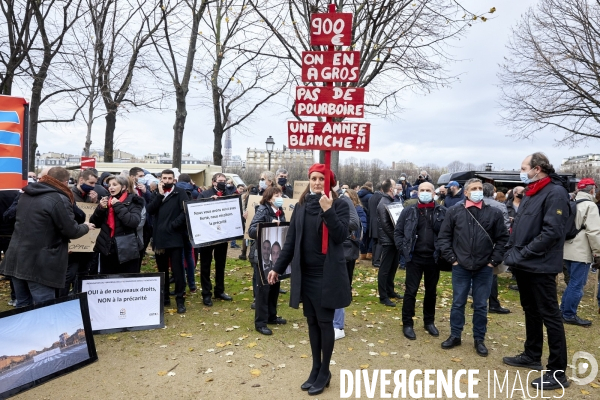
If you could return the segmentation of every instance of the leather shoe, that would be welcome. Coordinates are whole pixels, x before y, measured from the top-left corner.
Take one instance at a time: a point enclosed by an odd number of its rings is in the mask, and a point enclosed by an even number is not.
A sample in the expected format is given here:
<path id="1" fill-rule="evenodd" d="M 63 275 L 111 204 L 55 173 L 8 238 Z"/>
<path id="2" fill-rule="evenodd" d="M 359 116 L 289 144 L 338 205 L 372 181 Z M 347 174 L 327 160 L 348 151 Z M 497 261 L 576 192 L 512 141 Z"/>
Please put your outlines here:
<path id="1" fill-rule="evenodd" d="M 276 319 L 268 321 L 267 323 L 270 324 L 283 325 L 287 323 L 288 322 L 284 319 L 278 316 L 277 315 Z"/>
<path id="2" fill-rule="evenodd" d="M 391 307 L 395 307 L 396 305 L 397 304 L 393 302 L 389 299 L 384 299 L 386 300 L 381 300 L 380 303 L 386 306 Z"/>
<path id="3" fill-rule="evenodd" d="M 256 327 L 256 331 L 264 335 L 272 335 L 272 330 L 265 326 L 263 327 Z"/>
<path id="4" fill-rule="evenodd" d="M 317 387 L 314 383 L 308 390 L 308 394 L 312 396 L 320 394 L 324 391 L 325 387 L 329 387 L 330 386 L 331 376 L 332 378 L 331 372 L 329 372 L 329 376 L 324 386 Z"/>
<path id="5" fill-rule="evenodd" d="M 484 342 L 484 340 L 475 340 L 474 342 L 474 346 L 478 355 L 483 357 L 487 357 L 488 355 L 488 350 L 485 345 Z"/>
<path id="6" fill-rule="evenodd" d="M 509 289 L 517 291 L 519 291 L 519 289 L 518 285 L 514 284 L 515 285 L 509 285 Z"/>
<path id="7" fill-rule="evenodd" d="M 563 316 L 562 318 L 564 323 L 580 326 L 588 327 L 592 325 L 592 321 L 581 319 L 579 316 L 575 315 L 574 317 L 570 318 L 566 318 Z"/>
<path id="8" fill-rule="evenodd" d="M 251 305 L 251 309 L 253 309 L 254 311 L 255 307 L 255 302 L 252 302 Z"/>
<path id="9" fill-rule="evenodd" d="M 393 295 L 390 296 L 390 298 L 403 299 L 404 297 L 403 295 L 396 292 L 394 292 Z"/>
<path id="10" fill-rule="evenodd" d="M 451 349 L 457 346 L 461 346 L 461 338 L 459 337 L 450 336 L 447 340 L 441 343 L 441 347 L 444 349 Z"/>
<path id="11" fill-rule="evenodd" d="M 204 305 L 211 307 L 213 304 L 212 300 L 210 296 L 205 296 L 204 295 L 203 300 Z"/>
<path id="12" fill-rule="evenodd" d="M 490 307 L 488 311 L 489 313 L 502 314 L 509 314 L 511 311 L 509 309 L 501 307 Z"/>
<path id="13" fill-rule="evenodd" d="M 404 326 L 403 329 L 403 333 L 406 338 L 410 340 L 416 340 L 416 335 L 412 326 Z"/>
<path id="14" fill-rule="evenodd" d="M 435 337 L 437 337 L 439 336 L 439 332 L 435 325 L 433 324 L 428 324 L 424 326 L 425 330 L 431 335 Z"/>
<path id="15" fill-rule="evenodd" d="M 215 295 L 215 299 L 220 299 L 226 301 L 232 301 L 232 297 L 226 294 L 227 293 L 222 293 L 219 295 Z"/>
<path id="16" fill-rule="evenodd" d="M 283 289 L 279 289 L 279 293 L 282 294 L 286 294 L 287 292 L 287 291 Z"/>

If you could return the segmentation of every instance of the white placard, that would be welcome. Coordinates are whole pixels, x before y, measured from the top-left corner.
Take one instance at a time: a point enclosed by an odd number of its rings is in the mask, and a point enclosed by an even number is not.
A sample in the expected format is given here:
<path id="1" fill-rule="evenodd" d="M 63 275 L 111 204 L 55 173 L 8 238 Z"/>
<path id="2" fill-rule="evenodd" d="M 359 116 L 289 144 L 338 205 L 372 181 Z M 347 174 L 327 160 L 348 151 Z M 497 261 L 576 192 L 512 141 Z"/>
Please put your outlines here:
<path id="1" fill-rule="evenodd" d="M 81 278 L 81 292 L 88 293 L 88 304 L 92 328 L 93 332 L 127 328 L 150 329 L 164 326 L 162 315 L 161 276 L 141 276 L 137 277 L 132 273 L 130 278 L 125 275 L 117 275 L 113 277 L 91 279 Z"/>
<path id="2" fill-rule="evenodd" d="M 236 197 L 222 199 L 211 201 L 191 201 L 185 203 L 189 225 L 190 238 L 193 242 L 194 247 L 199 247 L 228 241 L 233 239 L 242 238 L 244 234 L 240 199 L 237 195 Z"/>
<path id="3" fill-rule="evenodd" d="M 403 209 L 403 205 L 400 203 L 395 202 L 388 205 L 386 205 L 386 207 L 394 225 L 396 225 L 396 224 L 401 213 Z"/>

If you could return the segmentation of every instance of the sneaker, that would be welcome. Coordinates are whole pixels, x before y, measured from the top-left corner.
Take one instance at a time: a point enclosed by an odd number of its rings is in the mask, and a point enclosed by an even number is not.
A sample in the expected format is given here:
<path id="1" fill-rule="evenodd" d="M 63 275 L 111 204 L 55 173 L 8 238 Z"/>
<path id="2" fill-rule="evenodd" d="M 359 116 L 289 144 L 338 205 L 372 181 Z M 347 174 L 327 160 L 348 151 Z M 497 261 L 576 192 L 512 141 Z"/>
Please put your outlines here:
<path id="1" fill-rule="evenodd" d="M 341 339 L 345 337 L 345 333 L 343 329 L 340 329 L 334 328 L 335 338 L 335 340 L 337 340 Z"/>
<path id="2" fill-rule="evenodd" d="M 17 301 L 15 300 L 10 300 L 8 303 L 9 306 L 17 307 L 16 306 Z"/>
<path id="3" fill-rule="evenodd" d="M 531 385 L 539 390 L 548 390 L 561 389 L 569 387 L 570 383 L 564 373 L 561 373 L 549 371 L 544 374 L 543 377 L 535 379 L 531 383 Z M 541 388 L 539 387 L 541 382 Z"/>
<path id="4" fill-rule="evenodd" d="M 540 361 L 536 361 L 531 358 L 524 353 L 519 354 L 513 357 L 504 357 L 503 362 L 508 365 L 516 367 L 521 367 L 530 369 L 535 370 L 542 370 L 542 366 Z"/>

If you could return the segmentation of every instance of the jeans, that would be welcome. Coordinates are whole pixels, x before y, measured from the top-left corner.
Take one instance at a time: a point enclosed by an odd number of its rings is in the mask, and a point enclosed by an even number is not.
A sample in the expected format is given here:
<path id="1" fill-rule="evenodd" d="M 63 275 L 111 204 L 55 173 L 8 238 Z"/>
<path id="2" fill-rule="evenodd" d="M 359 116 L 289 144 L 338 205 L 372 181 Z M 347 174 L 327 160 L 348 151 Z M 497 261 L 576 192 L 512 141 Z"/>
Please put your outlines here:
<path id="1" fill-rule="evenodd" d="M 394 280 L 397 268 L 398 268 L 398 252 L 395 245 L 387 245 L 385 246 L 380 246 L 382 250 L 381 262 L 378 273 L 378 285 L 379 297 L 382 302 L 391 297 L 394 293 Z"/>
<path id="2" fill-rule="evenodd" d="M 367 230 L 367 232 L 363 234 L 363 237 L 360 243 L 360 253 L 362 254 L 371 253 L 372 251 L 371 239 Z"/>
<path id="3" fill-rule="evenodd" d="M 557 298 L 556 274 L 532 273 L 513 268 L 519 288 L 521 304 L 525 314 L 526 338 L 524 349 L 525 354 L 536 361 L 541 360 L 544 337 L 544 326 L 546 327 L 549 352 L 548 362 L 546 369 L 551 371 L 566 370 L 567 366 L 567 347 L 565 333 Z"/>
<path id="4" fill-rule="evenodd" d="M 346 309 L 342 308 L 340 309 L 336 309 L 334 314 L 333 325 L 335 329 L 339 329 L 342 330 L 344 329 L 345 319 L 345 310 Z"/>
<path id="5" fill-rule="evenodd" d="M 440 275 L 440 271 L 437 266 L 433 257 L 422 259 L 413 259 L 406 264 L 406 279 L 405 283 L 406 287 L 402 307 L 402 316 L 403 326 L 413 326 L 413 319 L 415 312 L 416 295 L 420 285 L 421 280 L 424 276 L 425 295 L 423 305 L 424 325 L 433 324 L 435 319 L 436 290 Z"/>
<path id="6" fill-rule="evenodd" d="M 570 278 L 562 297 L 560 309 L 564 318 L 572 318 L 576 316 L 578 306 L 584 294 L 583 288 L 587 282 L 588 275 L 590 267 L 590 263 L 577 262 L 575 261 L 563 260 Z"/>
<path id="7" fill-rule="evenodd" d="M 455 337 L 461 337 L 465 321 L 465 307 L 470 289 L 472 288 L 473 303 L 474 309 L 472 322 L 473 324 L 473 336 L 474 340 L 484 340 L 487 328 L 488 299 L 490 295 L 493 276 L 493 267 L 485 266 L 477 270 L 468 270 L 459 265 L 454 265 L 452 269 L 453 300 L 450 317 L 451 335 Z"/>
<path id="8" fill-rule="evenodd" d="M 55 300 L 56 289 L 33 281 L 29 281 L 11 277 L 11 279 L 15 289 L 16 298 L 17 302 L 16 307 L 23 307 L 43 302 L 49 300 Z"/>
<path id="9" fill-rule="evenodd" d="M 190 290 L 196 290 L 195 275 L 195 258 L 193 253 L 192 245 L 188 240 L 184 241 L 183 254 L 183 258 L 186 275 L 187 281 L 188 286 Z"/>

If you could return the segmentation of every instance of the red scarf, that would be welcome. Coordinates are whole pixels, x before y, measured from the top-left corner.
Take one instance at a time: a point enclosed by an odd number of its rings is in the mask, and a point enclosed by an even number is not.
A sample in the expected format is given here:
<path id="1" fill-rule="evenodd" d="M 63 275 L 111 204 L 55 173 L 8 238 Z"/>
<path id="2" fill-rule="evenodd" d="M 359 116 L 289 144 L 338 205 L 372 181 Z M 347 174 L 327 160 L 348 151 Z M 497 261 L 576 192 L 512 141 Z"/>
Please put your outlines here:
<path id="1" fill-rule="evenodd" d="M 532 196 L 536 194 L 537 193 L 551 182 L 551 178 L 550 177 L 546 177 L 531 183 L 527 186 L 526 196 Z"/>
<path id="2" fill-rule="evenodd" d="M 223 196 L 223 192 L 222 191 L 218 191 L 218 189 L 216 192 L 218 197 L 222 197 Z"/>
<path id="3" fill-rule="evenodd" d="M 428 203 L 424 203 L 418 202 L 417 208 L 418 207 L 419 209 L 426 208 L 433 208 L 435 207 L 435 203 L 436 202 L 432 201 Z"/>
<path id="4" fill-rule="evenodd" d="M 276 216 L 279 220 L 279 218 L 281 214 L 281 210 L 278 209 L 275 213 Z"/>
<path id="5" fill-rule="evenodd" d="M 108 214 L 107 225 L 109 226 L 110 230 L 110 238 L 114 237 L 115 231 L 115 220 L 114 209 L 111 203 L 111 201 L 113 197 L 111 195 L 108 200 Z M 125 191 L 121 196 L 119 199 L 119 202 L 123 202 L 127 197 L 129 192 Z"/>

